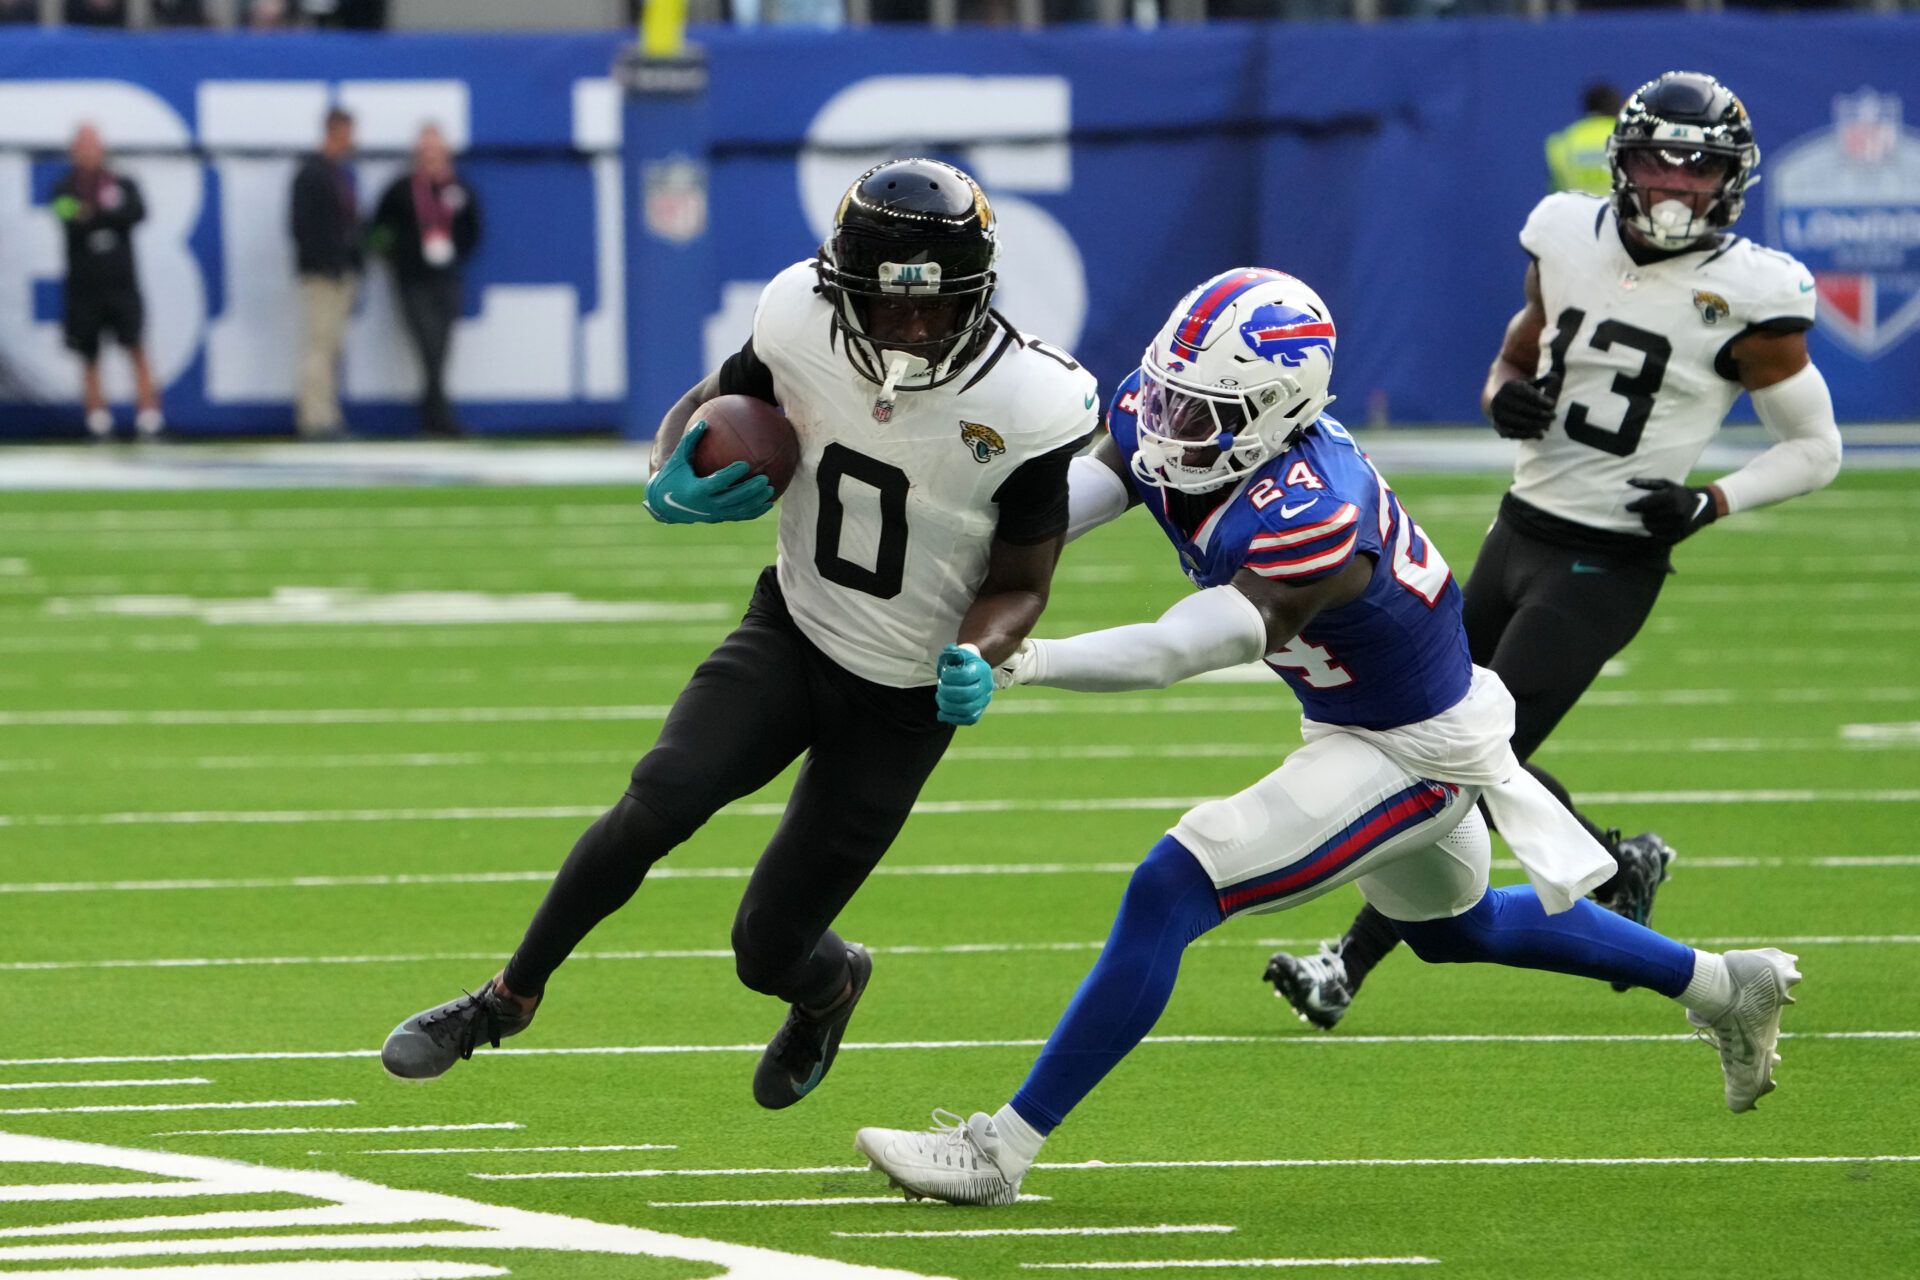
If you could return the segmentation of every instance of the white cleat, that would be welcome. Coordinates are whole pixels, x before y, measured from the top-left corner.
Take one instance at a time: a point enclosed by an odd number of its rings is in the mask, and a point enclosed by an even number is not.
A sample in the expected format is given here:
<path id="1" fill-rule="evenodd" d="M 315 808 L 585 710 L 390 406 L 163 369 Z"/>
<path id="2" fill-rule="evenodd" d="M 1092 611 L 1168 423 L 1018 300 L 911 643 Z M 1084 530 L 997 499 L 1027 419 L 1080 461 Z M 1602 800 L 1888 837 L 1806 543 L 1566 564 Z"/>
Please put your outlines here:
<path id="1" fill-rule="evenodd" d="M 935 1123 L 930 1130 L 916 1131 L 863 1127 L 856 1135 L 855 1149 L 868 1157 L 875 1169 L 883 1173 L 910 1199 L 928 1198 L 959 1205 L 1005 1205 L 1015 1203 L 1025 1170 L 1003 1146 L 989 1115 L 977 1112 L 968 1120 L 938 1108 L 932 1114 Z"/>
<path id="2" fill-rule="evenodd" d="M 1795 1003 L 1788 990 L 1803 979 L 1796 967 L 1797 957 L 1774 948 L 1728 951 L 1724 956 L 1733 990 L 1732 1005 L 1720 1016 L 1710 1020 L 1689 1009 L 1687 1019 L 1718 1050 L 1725 1079 L 1725 1103 L 1736 1114 L 1753 1109 L 1758 1099 L 1774 1089 L 1773 1068 L 1781 1061 L 1776 1049 L 1783 1006 Z"/>

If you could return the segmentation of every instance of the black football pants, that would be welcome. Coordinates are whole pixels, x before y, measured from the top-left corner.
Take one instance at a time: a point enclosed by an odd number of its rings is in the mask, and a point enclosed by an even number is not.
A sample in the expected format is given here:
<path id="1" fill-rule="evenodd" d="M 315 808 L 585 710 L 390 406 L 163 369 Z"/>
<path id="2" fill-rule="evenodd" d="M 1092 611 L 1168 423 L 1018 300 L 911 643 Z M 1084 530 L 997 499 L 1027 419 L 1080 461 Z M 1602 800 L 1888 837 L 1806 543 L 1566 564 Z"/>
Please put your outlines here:
<path id="1" fill-rule="evenodd" d="M 1603 832 L 1575 808 L 1565 786 L 1529 759 L 1584 693 L 1607 662 L 1632 640 L 1652 610 L 1668 573 L 1667 564 L 1573 549 L 1530 536 L 1497 519 L 1482 546 L 1464 593 L 1463 615 L 1472 661 L 1497 673 L 1516 700 L 1513 752 L 1598 841 L 1607 845 Z M 1350 986 L 1356 989 L 1375 963 L 1398 943 L 1398 936 L 1383 915 L 1366 905 L 1349 928 L 1343 950 Z"/>
<path id="2" fill-rule="evenodd" d="M 760 788 L 805 752 L 784 816 L 751 875 L 731 930 L 738 975 L 746 986 L 794 1004 L 826 1005 L 838 994 L 847 974 L 845 943 L 829 926 L 890 846 L 951 737 L 954 727 L 938 722 L 932 686 L 898 690 L 851 675 L 810 642 L 792 622 L 771 567 L 764 572 L 742 622 L 695 671 L 669 713 L 655 746 L 637 763 L 624 796 L 579 838 L 506 970 L 506 984 L 515 994 L 534 994 L 592 928 L 633 896 L 649 868 L 725 805 Z"/>
<path id="3" fill-rule="evenodd" d="M 1484 542 L 1465 591 L 1463 617 L 1473 661 L 1498 673 L 1517 703 L 1512 747 L 1522 762 L 1529 759 L 1597 677 L 1605 663 L 1631 642 L 1652 610 L 1668 573 L 1666 564 L 1578 551 L 1533 538 L 1498 520 Z"/>

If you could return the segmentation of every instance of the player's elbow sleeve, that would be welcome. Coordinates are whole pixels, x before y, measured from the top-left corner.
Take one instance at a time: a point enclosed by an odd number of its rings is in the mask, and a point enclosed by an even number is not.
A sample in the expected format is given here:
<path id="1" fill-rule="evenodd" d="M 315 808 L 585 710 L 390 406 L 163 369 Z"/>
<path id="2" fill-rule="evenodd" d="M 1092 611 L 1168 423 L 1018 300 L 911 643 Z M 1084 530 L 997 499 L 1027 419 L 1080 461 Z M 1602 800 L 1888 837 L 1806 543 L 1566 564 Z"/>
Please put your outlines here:
<path id="1" fill-rule="evenodd" d="M 1755 409 L 1764 427 L 1779 443 L 1737 472 L 1718 482 L 1731 511 L 1747 510 L 1823 488 L 1837 476 L 1842 462 L 1842 445 L 1828 385 L 1816 365 L 1810 363 L 1788 378 L 1750 393 Z"/>
<path id="2" fill-rule="evenodd" d="M 1092 529 L 1116 519 L 1127 510 L 1128 494 L 1127 484 L 1105 463 L 1089 454 L 1073 457 L 1068 469 L 1069 507 L 1067 540 L 1071 542 Z"/>

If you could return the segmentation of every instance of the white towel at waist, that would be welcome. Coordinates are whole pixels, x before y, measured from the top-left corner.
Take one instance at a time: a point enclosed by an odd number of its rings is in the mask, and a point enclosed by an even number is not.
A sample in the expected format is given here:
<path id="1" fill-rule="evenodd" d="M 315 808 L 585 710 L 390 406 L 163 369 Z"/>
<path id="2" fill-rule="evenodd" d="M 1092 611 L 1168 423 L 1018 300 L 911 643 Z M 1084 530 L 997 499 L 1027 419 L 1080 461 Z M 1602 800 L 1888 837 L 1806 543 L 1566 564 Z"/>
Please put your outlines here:
<path id="1" fill-rule="evenodd" d="M 1475 666 L 1468 694 L 1447 711 L 1426 720 L 1389 730 L 1372 730 L 1302 719 L 1303 735 L 1308 742 L 1338 732 L 1364 739 L 1416 776 L 1481 788 L 1492 821 L 1512 849 L 1549 914 L 1562 912 L 1615 874 L 1614 859 L 1517 759 L 1509 746 L 1514 724 L 1514 700 L 1494 672 Z"/>

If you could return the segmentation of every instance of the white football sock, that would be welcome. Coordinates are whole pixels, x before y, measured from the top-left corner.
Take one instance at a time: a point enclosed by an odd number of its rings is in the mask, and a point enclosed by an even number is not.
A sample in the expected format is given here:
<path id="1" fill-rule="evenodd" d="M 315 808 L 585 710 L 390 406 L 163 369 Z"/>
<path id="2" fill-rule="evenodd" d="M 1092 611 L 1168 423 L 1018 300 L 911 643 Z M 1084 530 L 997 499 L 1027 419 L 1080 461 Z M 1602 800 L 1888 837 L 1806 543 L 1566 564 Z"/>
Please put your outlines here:
<path id="1" fill-rule="evenodd" d="M 1694 972 L 1686 989 L 1675 998 L 1682 1006 L 1709 1019 L 1723 1015 L 1731 1005 L 1733 998 L 1732 984 L 1724 959 L 1720 954 L 1696 950 Z"/>
<path id="2" fill-rule="evenodd" d="M 998 1110 L 992 1118 L 1004 1149 L 1018 1160 L 1021 1172 L 1032 1165 L 1046 1139 L 1044 1135 L 1039 1134 L 1009 1103 Z"/>

